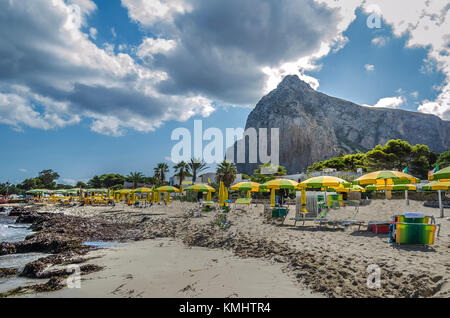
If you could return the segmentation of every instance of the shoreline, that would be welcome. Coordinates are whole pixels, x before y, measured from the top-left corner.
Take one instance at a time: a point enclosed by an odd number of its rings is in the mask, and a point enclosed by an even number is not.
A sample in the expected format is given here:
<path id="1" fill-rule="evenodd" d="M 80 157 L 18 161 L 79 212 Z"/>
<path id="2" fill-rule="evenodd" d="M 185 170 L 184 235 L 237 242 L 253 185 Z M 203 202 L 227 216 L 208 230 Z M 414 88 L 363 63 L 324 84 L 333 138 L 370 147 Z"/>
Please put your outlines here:
<path id="1" fill-rule="evenodd" d="M 304 286 L 314 294 L 329 297 L 446 297 L 450 296 L 449 276 L 450 264 L 448 256 L 449 240 L 449 222 L 445 219 L 437 219 L 441 224 L 441 234 L 434 245 L 427 249 L 419 246 L 397 246 L 387 243 L 387 237 L 353 229 L 346 231 L 327 229 L 320 230 L 313 223 L 302 226 L 293 227 L 289 218 L 293 213 L 292 209 L 283 225 L 268 221 L 262 206 L 249 208 L 245 211 L 235 210 L 227 216 L 233 225 L 226 232 L 215 225 L 215 213 L 209 213 L 200 218 L 191 217 L 197 208 L 196 204 L 174 202 L 170 207 L 161 206 L 145 209 L 138 209 L 126 206 L 106 207 L 79 207 L 67 208 L 56 206 L 39 207 L 35 212 L 40 218 L 40 212 L 46 211 L 45 216 L 50 218 L 82 221 L 94 225 L 100 222 L 124 226 L 133 233 L 134 239 L 139 242 L 125 244 L 138 244 L 148 239 L 168 239 L 183 243 L 185 248 L 203 247 L 213 251 L 218 248 L 243 260 L 256 259 L 278 265 L 296 286 Z M 370 205 L 361 207 L 356 217 L 353 208 L 348 207 L 340 210 L 330 212 L 329 218 L 352 218 L 378 221 L 389 220 L 393 214 L 406 211 L 403 200 L 374 200 Z M 93 262 L 85 257 L 96 249 L 84 248 L 81 256 L 76 253 L 51 255 L 46 261 L 67 264 L 74 260 L 81 264 Z M 367 287 L 367 266 L 375 264 L 381 268 L 382 288 L 374 290 Z M 419 202 L 412 202 L 407 211 L 422 211 L 430 215 L 437 215 L 440 211 L 425 207 Z M 104 268 L 89 268 L 81 275 L 89 275 L 89 270 L 95 270 L 97 276 L 108 268 L 108 263 Z M 44 266 L 44 262 L 36 267 L 35 275 Z M 64 276 L 58 284 L 63 285 Z M 108 233 L 111 239 L 114 233 Z"/>

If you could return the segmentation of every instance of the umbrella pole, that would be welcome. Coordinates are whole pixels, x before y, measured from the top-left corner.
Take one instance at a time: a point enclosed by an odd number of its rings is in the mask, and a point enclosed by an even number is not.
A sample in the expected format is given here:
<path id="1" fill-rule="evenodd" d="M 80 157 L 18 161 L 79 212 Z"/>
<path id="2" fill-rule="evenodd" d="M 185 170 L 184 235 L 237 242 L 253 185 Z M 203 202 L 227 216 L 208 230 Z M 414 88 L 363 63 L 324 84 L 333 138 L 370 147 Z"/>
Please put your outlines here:
<path id="1" fill-rule="evenodd" d="M 443 207 L 441 194 L 441 190 L 438 190 L 439 207 L 440 209 L 440 217 L 443 218 L 444 216 L 444 211 Z"/>
<path id="2" fill-rule="evenodd" d="M 388 199 L 387 188 L 387 179 L 384 179 L 385 183 L 385 199 L 387 200 Z"/>
<path id="3" fill-rule="evenodd" d="M 409 206 L 408 191 L 409 190 L 405 190 L 405 202 L 406 206 Z"/>

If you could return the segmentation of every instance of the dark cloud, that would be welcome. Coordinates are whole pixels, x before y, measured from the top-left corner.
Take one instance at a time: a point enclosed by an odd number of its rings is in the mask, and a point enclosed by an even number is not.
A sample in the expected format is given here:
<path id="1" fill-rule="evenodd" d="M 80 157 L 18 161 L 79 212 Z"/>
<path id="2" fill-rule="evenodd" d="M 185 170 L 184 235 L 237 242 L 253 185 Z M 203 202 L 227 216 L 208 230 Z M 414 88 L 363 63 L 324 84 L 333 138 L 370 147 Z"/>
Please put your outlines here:
<path id="1" fill-rule="evenodd" d="M 266 66 L 275 67 L 285 62 L 294 61 L 299 58 L 310 54 L 318 50 L 322 41 L 331 41 L 337 34 L 336 25 L 339 19 L 335 12 L 310 0 L 286 0 L 282 1 L 262 0 L 213 0 L 209 1 L 191 0 L 192 12 L 174 15 L 174 23 L 178 33 L 171 33 L 177 39 L 177 48 L 164 55 L 160 54 L 152 58 L 151 65 L 169 73 L 169 79 L 161 83 L 159 87 L 164 92 L 174 94 L 184 94 L 190 92 L 205 94 L 211 98 L 238 104 L 253 104 L 261 95 L 265 80 L 265 76 L 261 69 Z"/>

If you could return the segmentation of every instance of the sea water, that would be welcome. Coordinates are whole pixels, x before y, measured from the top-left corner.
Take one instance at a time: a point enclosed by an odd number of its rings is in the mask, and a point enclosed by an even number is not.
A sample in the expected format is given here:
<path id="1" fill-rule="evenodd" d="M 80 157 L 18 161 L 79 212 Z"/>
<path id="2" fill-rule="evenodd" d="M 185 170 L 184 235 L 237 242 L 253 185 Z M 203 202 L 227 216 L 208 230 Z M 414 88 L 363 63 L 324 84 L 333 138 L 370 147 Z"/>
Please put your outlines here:
<path id="1" fill-rule="evenodd" d="M 24 240 L 29 235 L 35 233 L 29 229 L 31 224 L 16 224 L 14 220 L 12 220 L 4 217 L 10 212 L 10 208 L 5 211 L 0 212 L 0 243 L 5 242 L 18 242 Z M 36 253 L 27 253 L 23 254 L 13 254 L 0 256 L 0 268 L 16 268 L 21 272 L 27 263 L 34 261 L 42 257 L 48 256 L 50 254 Z M 26 279 L 28 278 L 13 277 L 8 278 L 0 278 L 0 293 L 20 286 L 36 283 L 36 280 Z"/>

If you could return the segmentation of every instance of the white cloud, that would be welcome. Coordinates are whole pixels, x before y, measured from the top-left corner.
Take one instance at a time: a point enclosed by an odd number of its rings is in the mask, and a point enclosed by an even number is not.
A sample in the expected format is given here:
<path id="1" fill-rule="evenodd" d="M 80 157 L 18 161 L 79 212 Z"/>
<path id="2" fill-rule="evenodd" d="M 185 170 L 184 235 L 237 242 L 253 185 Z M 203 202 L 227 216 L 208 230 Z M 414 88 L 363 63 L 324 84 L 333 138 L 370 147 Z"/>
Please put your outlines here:
<path id="1" fill-rule="evenodd" d="M 96 28 L 91 27 L 89 30 L 89 33 L 92 39 L 96 40 L 98 32 Z"/>
<path id="2" fill-rule="evenodd" d="M 388 40 L 388 38 L 387 37 L 379 36 L 380 37 L 376 37 L 372 39 L 371 43 L 376 46 L 380 47 L 385 46 Z"/>
<path id="3" fill-rule="evenodd" d="M 155 86 L 168 76 L 162 71 L 152 70 L 137 63 L 128 54 L 122 53 L 115 54 L 113 45 L 106 44 L 104 49 L 98 47 L 89 40 L 89 35 L 82 32 L 81 27 L 85 22 L 86 16 L 96 9 L 95 3 L 87 0 L 80 0 L 70 2 L 80 5 L 82 23 L 77 25 L 76 11 L 61 0 L 52 0 L 51 4 L 45 0 L 35 0 L 31 2 L 18 1 L 0 2 L 0 74 L 2 78 L 0 85 L 0 123 L 9 125 L 18 130 L 22 130 L 25 126 L 49 130 L 79 123 L 84 118 L 92 120 L 91 129 L 96 132 L 114 135 L 121 135 L 128 129 L 145 132 L 153 130 L 167 120 L 184 120 L 197 114 L 206 116 L 213 111 L 212 103 L 206 98 L 200 102 L 191 102 L 197 95 L 186 96 L 165 94 L 157 90 Z"/>
<path id="4" fill-rule="evenodd" d="M 22 168 L 18 169 L 18 170 L 23 173 L 27 173 L 28 171 L 28 170 L 24 168 Z"/>
<path id="5" fill-rule="evenodd" d="M 405 100 L 403 97 L 399 96 L 400 97 L 390 97 L 382 98 L 374 105 L 373 106 L 365 104 L 364 106 L 374 107 L 381 108 L 389 108 L 396 109 L 400 107 L 404 102 L 405 104 Z"/>
<path id="6" fill-rule="evenodd" d="M 420 94 L 416 91 L 412 92 L 411 91 L 410 95 L 415 98 L 417 99 L 419 95 Z"/>
<path id="7" fill-rule="evenodd" d="M 122 0 L 122 5 L 128 9 L 129 15 L 132 19 L 145 25 L 152 25 L 158 22 L 173 22 L 173 15 L 178 14 L 182 14 L 191 10 L 191 6 L 182 0 L 154 0 L 150 1 L 144 0 Z"/>
<path id="8" fill-rule="evenodd" d="M 150 38 L 145 38 L 140 45 L 137 50 L 137 55 L 141 58 L 151 57 L 156 54 L 166 53 L 172 50 L 176 47 L 176 42 L 173 40 L 169 40 L 160 38 L 156 39 Z"/>
<path id="9" fill-rule="evenodd" d="M 371 64 L 365 64 L 364 67 L 366 70 L 367 71 L 369 71 L 370 72 L 375 70 L 375 66 Z"/>
<path id="10" fill-rule="evenodd" d="M 55 103 L 41 96 L 36 95 L 34 96 L 23 90 L 17 92 L 20 92 L 21 96 L 14 94 L 6 94 L 0 93 L 0 123 L 1 123 L 13 126 L 16 130 L 21 131 L 23 126 L 47 130 L 55 128 L 61 128 L 70 125 L 80 123 L 80 117 L 76 115 L 66 115 L 64 112 L 65 107 L 61 104 Z M 45 111 L 41 113 L 35 110 L 35 105 L 29 100 L 34 100 L 34 102 L 42 102 L 45 106 Z"/>

